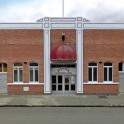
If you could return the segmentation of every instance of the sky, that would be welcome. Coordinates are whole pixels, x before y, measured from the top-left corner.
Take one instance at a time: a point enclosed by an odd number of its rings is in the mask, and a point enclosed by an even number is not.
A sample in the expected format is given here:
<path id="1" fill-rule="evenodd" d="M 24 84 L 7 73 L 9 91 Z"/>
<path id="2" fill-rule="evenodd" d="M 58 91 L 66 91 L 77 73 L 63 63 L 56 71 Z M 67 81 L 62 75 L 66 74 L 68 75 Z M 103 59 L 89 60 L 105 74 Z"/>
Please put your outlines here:
<path id="1" fill-rule="evenodd" d="M 62 17 L 62 0 L 0 0 L 0 23 L 9 22 L 36 22 L 36 20 L 37 20 L 44 17 Z M 64 17 L 82 17 L 87 19 L 91 22 L 97 23 L 95 22 L 108 23 L 124 23 L 124 1 L 122 0 L 64 0 Z"/>

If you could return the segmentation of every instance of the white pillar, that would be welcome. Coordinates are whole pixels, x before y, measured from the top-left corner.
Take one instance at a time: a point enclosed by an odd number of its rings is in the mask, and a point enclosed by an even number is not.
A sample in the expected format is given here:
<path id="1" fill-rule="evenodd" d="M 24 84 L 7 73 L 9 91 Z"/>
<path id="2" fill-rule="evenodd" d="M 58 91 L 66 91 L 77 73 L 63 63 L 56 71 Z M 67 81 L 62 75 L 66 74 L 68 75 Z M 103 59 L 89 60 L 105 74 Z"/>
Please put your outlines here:
<path id="1" fill-rule="evenodd" d="M 83 93 L 83 41 L 82 43 L 83 39 L 82 29 L 77 29 L 76 34 L 77 39 L 76 37 L 77 49 L 77 93 Z"/>
<path id="2" fill-rule="evenodd" d="M 124 63 L 122 63 L 122 71 L 124 71 Z"/>
<path id="3" fill-rule="evenodd" d="M 51 92 L 50 79 L 50 30 L 49 29 L 45 29 L 44 32 L 44 93 L 50 93 Z"/>

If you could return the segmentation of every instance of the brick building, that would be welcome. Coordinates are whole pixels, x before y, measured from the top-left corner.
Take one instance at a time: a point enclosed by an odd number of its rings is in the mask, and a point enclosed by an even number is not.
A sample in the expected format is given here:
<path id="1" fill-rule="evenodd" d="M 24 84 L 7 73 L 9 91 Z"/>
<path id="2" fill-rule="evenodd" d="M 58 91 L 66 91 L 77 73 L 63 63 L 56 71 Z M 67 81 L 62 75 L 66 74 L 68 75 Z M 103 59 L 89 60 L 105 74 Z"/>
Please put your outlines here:
<path id="1" fill-rule="evenodd" d="M 83 94 L 117 94 L 124 91 L 124 24 L 120 23 L 92 23 L 80 17 L 74 18 L 50 18 L 46 17 L 35 23 L 0 23 L 0 93 L 17 94 L 57 94 L 61 93 L 64 94 L 68 93 Z"/>

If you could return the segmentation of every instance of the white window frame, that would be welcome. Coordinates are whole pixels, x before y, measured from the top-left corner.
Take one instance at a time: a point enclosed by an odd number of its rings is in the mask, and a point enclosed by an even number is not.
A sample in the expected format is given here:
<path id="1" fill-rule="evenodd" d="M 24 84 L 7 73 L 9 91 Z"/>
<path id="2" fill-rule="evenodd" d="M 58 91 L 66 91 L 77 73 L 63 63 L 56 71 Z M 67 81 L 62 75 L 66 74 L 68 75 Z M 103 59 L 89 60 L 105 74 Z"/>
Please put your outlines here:
<path id="1" fill-rule="evenodd" d="M 23 65 L 21 66 L 14 66 L 13 64 L 13 82 L 16 83 L 22 83 L 23 81 Z M 14 70 L 17 70 L 17 81 L 14 81 L 14 75 L 15 77 L 14 73 Z M 20 74 L 19 70 L 22 69 L 22 81 L 19 81 L 20 77 Z"/>
<path id="2" fill-rule="evenodd" d="M 88 63 L 88 83 L 98 83 L 98 64 L 96 63 L 95 64 L 97 64 L 97 66 L 89 66 L 90 63 Z M 93 71 L 95 67 L 97 69 L 97 81 L 93 81 L 94 74 Z M 89 81 L 89 68 L 91 68 L 92 69 L 92 81 Z M 94 62 L 93 63 L 94 63 Z"/>
<path id="3" fill-rule="evenodd" d="M 39 64 L 38 66 L 30 66 L 29 64 L 29 82 L 32 83 L 39 83 Z M 30 69 L 33 69 L 33 81 L 30 81 Z M 35 69 L 37 69 L 38 71 L 38 81 L 35 81 Z M 31 62 L 30 64 L 32 64 Z M 37 62 L 36 64 L 38 64 Z"/>
<path id="4" fill-rule="evenodd" d="M 6 63 L 0 63 L 1 64 L 2 64 L 2 71 L 0 73 L 8 73 L 5 71 L 4 70 L 3 64 L 4 64 L 8 65 Z"/>
<path id="5" fill-rule="evenodd" d="M 113 65 L 111 66 L 104 66 L 104 69 L 107 68 L 107 81 L 104 80 L 105 83 L 110 82 L 108 83 L 113 82 Z M 112 68 L 112 81 L 109 80 L 109 68 Z M 111 64 L 112 64 L 112 63 L 111 62 Z M 104 76 L 105 76 L 105 75 L 104 74 Z"/>

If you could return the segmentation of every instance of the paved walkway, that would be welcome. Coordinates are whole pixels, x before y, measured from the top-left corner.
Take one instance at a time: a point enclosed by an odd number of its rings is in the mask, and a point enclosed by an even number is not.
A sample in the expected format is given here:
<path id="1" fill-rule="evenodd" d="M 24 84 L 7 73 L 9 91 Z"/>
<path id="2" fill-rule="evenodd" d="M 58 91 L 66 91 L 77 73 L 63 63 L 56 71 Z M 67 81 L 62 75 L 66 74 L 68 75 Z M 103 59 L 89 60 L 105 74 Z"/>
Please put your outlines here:
<path id="1" fill-rule="evenodd" d="M 37 107 L 35 106 L 48 107 L 54 107 L 52 106 L 59 107 L 73 107 L 71 106 L 80 107 L 97 107 L 95 106 L 104 107 L 124 107 L 124 94 L 120 94 L 117 96 L 109 96 L 99 95 L 101 96 L 95 95 L 5 95 L 1 94 L 0 97 L 0 106 L 32 106 Z"/>

